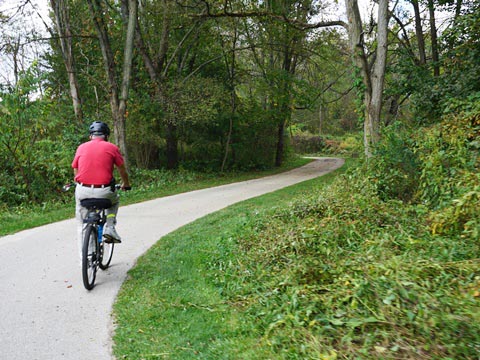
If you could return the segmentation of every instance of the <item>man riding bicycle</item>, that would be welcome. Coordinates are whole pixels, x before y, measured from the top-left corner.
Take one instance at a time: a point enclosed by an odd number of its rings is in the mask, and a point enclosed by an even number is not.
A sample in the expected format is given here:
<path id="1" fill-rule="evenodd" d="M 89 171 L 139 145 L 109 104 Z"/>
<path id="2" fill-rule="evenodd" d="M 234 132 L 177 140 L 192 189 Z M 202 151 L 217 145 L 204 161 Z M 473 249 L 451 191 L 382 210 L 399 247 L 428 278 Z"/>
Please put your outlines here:
<path id="1" fill-rule="evenodd" d="M 80 200 L 88 198 L 105 198 L 111 200 L 112 206 L 106 210 L 107 216 L 107 221 L 103 233 L 106 242 L 121 243 L 121 238 L 117 233 L 115 228 L 116 222 L 116 217 L 119 205 L 119 198 L 118 194 L 115 190 L 115 181 L 113 175 L 114 167 L 116 166 L 122 180 L 122 189 L 130 188 L 129 178 L 125 165 L 125 161 L 117 146 L 109 142 L 108 139 L 110 132 L 108 125 L 100 121 L 95 121 L 89 126 L 90 141 L 82 144 L 77 148 L 75 156 L 72 163 L 72 167 L 74 172 L 74 179 L 77 185 L 75 190 L 76 208 L 77 230 L 77 240 L 81 259 L 83 236 L 82 238 L 83 221 L 88 211 L 80 205 Z"/>

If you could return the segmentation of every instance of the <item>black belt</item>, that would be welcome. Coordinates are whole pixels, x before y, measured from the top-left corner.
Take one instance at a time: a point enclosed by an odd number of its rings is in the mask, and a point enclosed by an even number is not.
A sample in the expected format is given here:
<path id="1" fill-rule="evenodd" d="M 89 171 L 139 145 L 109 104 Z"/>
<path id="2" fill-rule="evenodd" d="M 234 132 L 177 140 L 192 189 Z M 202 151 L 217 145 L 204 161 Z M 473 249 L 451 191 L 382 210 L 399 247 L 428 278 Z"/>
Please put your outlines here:
<path id="1" fill-rule="evenodd" d="M 104 188 L 112 186 L 109 184 L 100 184 L 102 185 L 93 184 L 77 183 L 80 185 L 84 187 L 97 188 Z"/>

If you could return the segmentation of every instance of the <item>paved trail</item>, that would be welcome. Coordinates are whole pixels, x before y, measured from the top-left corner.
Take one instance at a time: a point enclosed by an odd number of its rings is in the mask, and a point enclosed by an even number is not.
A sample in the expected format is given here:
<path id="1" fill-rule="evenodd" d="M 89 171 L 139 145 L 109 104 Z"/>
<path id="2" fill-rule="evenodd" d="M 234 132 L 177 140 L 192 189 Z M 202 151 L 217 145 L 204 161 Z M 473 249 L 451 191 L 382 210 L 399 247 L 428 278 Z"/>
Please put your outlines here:
<path id="1" fill-rule="evenodd" d="M 107 271 L 99 271 L 95 288 L 89 292 L 84 289 L 78 264 L 75 237 L 75 224 L 73 219 L 44 226 L 0 238 L 0 360 L 51 360 L 62 359 L 81 360 L 85 359 L 112 360 L 111 347 L 112 320 L 110 315 L 113 302 L 127 272 L 134 264 L 136 259 L 164 235 L 207 214 L 241 201 L 328 173 L 344 165 L 342 159 L 321 158 L 299 169 L 269 177 L 176 195 L 120 208 L 118 230 L 125 241 L 116 247 L 111 266 Z"/>

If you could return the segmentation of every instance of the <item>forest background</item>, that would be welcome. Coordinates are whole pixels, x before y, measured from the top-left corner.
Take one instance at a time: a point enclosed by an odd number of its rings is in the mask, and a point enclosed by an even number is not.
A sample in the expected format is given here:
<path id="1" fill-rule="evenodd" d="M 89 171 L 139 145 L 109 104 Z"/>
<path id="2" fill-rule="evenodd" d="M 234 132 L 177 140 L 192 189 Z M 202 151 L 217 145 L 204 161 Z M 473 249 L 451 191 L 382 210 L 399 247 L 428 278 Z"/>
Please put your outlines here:
<path id="1" fill-rule="evenodd" d="M 113 130 L 112 140 L 121 147 L 138 190 L 186 182 L 202 173 L 215 178 L 231 173 L 279 168 L 297 154 L 325 154 L 355 159 L 347 172 L 325 192 L 301 194 L 277 213 L 252 221 L 250 232 L 233 242 L 248 255 L 256 238 L 274 259 L 251 254 L 254 265 L 270 259 L 268 271 L 285 277 L 268 294 L 272 321 L 257 324 L 268 351 L 315 358 L 373 352 L 384 358 L 440 357 L 476 358 L 479 351 L 478 306 L 480 282 L 478 263 L 480 224 L 479 126 L 480 120 L 480 11 L 478 2 L 461 0 L 382 1 L 358 4 L 356 0 L 343 3 L 315 1 L 234 1 L 160 0 L 156 1 L 50 0 L 48 17 L 40 18 L 33 1 L 2 2 L 1 24 L 0 151 L 0 208 L 2 216 L 44 211 L 72 201 L 58 190 L 73 176 L 70 166 L 76 147 L 88 138 L 88 125 L 95 120 L 106 121 Z M 246 278 L 228 267 L 214 281 L 224 276 L 244 283 Z M 226 293 L 233 300 L 240 295 Z"/>
<path id="2" fill-rule="evenodd" d="M 397 127 L 414 130 L 440 121 L 446 112 L 458 111 L 475 103 L 478 85 L 475 3 L 455 1 L 399 2 L 362 3 L 363 26 L 356 0 L 340 4 L 315 1 L 226 1 L 152 1 L 88 2 L 55 0 L 49 2 L 49 19 L 28 0 L 9 4 L 2 14 L 1 159 L 2 174 L 0 196 L 2 204 L 15 205 L 31 202 L 40 203 L 54 199 L 58 195 L 51 192 L 71 177 L 69 163 L 78 144 L 86 139 L 88 125 L 96 119 L 109 123 L 114 133 L 113 140 L 119 145 L 132 169 L 183 169 L 217 171 L 266 168 L 281 165 L 292 149 L 303 153 L 334 152 L 345 146 L 358 147 L 353 151 L 371 157 L 370 147 L 379 141 L 384 131 L 398 133 Z M 35 27 L 26 26 L 35 17 Z"/>

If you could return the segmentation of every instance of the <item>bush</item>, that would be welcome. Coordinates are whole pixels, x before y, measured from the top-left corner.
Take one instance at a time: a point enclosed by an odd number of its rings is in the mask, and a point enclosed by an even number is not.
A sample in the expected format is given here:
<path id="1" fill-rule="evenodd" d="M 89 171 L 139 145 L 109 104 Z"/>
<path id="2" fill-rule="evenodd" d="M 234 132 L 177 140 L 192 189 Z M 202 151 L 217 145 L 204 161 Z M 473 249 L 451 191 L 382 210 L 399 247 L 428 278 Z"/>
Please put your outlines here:
<path id="1" fill-rule="evenodd" d="M 480 160 L 479 156 L 480 144 L 480 110 L 475 112 L 450 117 L 441 123 L 434 126 L 427 132 L 423 132 L 419 137 L 416 151 L 422 164 L 418 197 L 421 201 L 435 211 L 431 216 L 431 228 L 434 233 L 445 234 L 462 234 L 468 237 L 477 238 L 480 231 L 480 211 L 478 207 L 480 195 Z"/>
<path id="2" fill-rule="evenodd" d="M 291 143 L 295 152 L 299 154 L 312 154 L 322 152 L 325 148 L 326 144 L 324 138 L 320 136 L 304 133 L 293 135 L 291 139 Z"/>
<path id="3" fill-rule="evenodd" d="M 236 243 L 238 247 L 232 254 L 242 254 L 241 258 L 227 262 L 213 276 L 229 304 L 241 304 L 240 309 L 251 321 L 259 335 L 259 348 L 268 347 L 280 359 L 354 358 L 358 357 L 391 359 L 398 358 L 475 358 L 480 350 L 478 307 L 476 289 L 479 283 L 476 260 L 480 244 L 473 239 L 434 236 L 429 231 L 426 220 L 428 213 L 424 207 L 405 204 L 397 200 L 382 201 L 376 194 L 376 188 L 357 171 L 336 181 L 333 185 L 295 199 L 289 206 L 256 213 L 230 243 Z"/>
<path id="4" fill-rule="evenodd" d="M 51 99 L 35 98 L 34 94 L 40 81 L 33 67 L 22 74 L 16 86 L 0 93 L 0 165 L 2 169 L 0 195 L 0 202 L 5 206 L 15 206 L 29 203 L 36 204 L 41 204 L 59 196 L 57 191 L 73 175 L 70 165 L 75 149 L 75 144 L 71 142 L 71 134 L 77 132 L 74 126 L 65 125 L 65 119 L 49 115 L 52 104 Z"/>
<path id="5" fill-rule="evenodd" d="M 404 201 L 411 201 L 416 193 L 419 180 L 420 164 L 417 156 L 413 151 L 415 143 L 409 132 L 404 130 L 400 126 L 396 125 L 395 126 L 387 127 L 384 131 L 381 142 L 377 144 L 374 152 L 374 156 L 366 162 L 365 170 L 371 182 L 375 184 L 378 195 L 384 200 L 397 199 Z"/>

